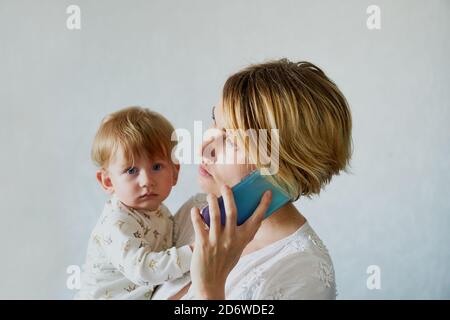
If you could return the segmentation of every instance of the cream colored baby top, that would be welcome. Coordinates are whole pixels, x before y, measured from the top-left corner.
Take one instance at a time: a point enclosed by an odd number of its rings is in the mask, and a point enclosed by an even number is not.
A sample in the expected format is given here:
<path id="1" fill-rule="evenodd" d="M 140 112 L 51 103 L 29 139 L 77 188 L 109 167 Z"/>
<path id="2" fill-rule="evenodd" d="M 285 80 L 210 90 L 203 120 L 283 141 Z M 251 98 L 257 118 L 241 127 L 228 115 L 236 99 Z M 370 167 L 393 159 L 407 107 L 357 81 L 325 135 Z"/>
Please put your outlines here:
<path id="1" fill-rule="evenodd" d="M 162 203 L 156 211 L 131 209 L 120 202 L 114 195 L 105 205 L 102 214 L 90 236 L 87 252 L 86 262 L 83 267 L 81 279 L 81 288 L 74 299 L 150 299 L 156 286 L 170 280 L 179 278 L 189 270 L 192 253 L 188 245 L 177 248 L 173 246 L 173 219 L 171 213 Z"/>

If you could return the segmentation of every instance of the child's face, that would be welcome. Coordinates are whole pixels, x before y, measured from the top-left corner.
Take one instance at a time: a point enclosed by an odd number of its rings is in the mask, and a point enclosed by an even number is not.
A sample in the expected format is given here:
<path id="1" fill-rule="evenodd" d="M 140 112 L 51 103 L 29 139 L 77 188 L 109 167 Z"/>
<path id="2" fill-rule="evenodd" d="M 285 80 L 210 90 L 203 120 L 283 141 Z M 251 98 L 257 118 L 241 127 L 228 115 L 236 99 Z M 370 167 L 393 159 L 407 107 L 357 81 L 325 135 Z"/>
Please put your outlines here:
<path id="1" fill-rule="evenodd" d="M 107 192 L 115 194 L 121 202 L 130 207 L 137 209 L 156 210 L 161 203 L 168 197 L 173 186 L 176 185 L 179 171 L 179 165 L 176 165 L 165 159 L 156 158 L 152 160 L 147 157 L 136 158 L 134 165 L 129 164 L 125 159 L 122 149 L 120 148 L 106 170 L 100 170 L 97 174 L 97 178 Z"/>

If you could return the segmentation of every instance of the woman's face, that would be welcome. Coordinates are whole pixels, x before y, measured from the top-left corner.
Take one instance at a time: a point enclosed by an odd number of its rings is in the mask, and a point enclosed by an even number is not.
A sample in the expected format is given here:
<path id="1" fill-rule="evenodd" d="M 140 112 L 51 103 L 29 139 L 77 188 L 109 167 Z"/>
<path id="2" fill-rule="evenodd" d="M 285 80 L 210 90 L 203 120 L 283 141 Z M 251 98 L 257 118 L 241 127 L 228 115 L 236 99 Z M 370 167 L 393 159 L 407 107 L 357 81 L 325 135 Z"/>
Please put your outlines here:
<path id="1" fill-rule="evenodd" d="M 213 121 L 213 125 L 208 131 L 209 140 L 207 137 L 202 144 L 201 150 L 202 154 L 202 165 L 199 166 L 198 178 L 201 189 L 207 193 L 213 193 L 218 197 L 221 193 L 221 187 L 227 185 L 231 187 L 240 182 L 242 178 L 249 174 L 256 166 L 250 166 L 245 163 L 245 151 L 238 147 L 234 140 L 230 130 L 226 131 L 224 127 L 222 102 L 216 107 L 214 107 L 212 113 Z"/>

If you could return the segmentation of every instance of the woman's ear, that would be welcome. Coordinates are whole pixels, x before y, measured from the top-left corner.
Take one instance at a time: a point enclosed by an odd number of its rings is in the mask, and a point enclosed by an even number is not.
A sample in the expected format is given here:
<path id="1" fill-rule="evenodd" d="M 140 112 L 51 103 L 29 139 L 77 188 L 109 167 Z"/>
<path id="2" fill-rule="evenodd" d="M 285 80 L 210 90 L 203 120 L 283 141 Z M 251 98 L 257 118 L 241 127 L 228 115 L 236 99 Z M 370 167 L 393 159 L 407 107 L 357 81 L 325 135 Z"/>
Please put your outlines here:
<path id="1" fill-rule="evenodd" d="M 173 174 L 173 185 L 171 186 L 175 186 L 177 184 L 180 168 L 180 164 L 174 164 L 173 167 L 174 167 Z"/>
<path id="2" fill-rule="evenodd" d="M 108 194 L 112 194 L 114 191 L 114 190 L 111 179 L 107 171 L 103 169 L 101 169 L 96 172 L 96 178 L 99 183 L 102 187 Z"/>

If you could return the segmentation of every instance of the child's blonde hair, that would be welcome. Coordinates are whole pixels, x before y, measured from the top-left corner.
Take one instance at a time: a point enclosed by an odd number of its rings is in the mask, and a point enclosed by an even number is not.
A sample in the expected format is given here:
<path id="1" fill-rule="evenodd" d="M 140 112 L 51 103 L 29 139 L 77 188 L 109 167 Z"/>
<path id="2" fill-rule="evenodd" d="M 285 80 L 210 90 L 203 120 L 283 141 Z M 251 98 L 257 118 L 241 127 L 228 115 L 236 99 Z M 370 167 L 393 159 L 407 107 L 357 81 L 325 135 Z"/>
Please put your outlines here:
<path id="1" fill-rule="evenodd" d="M 177 146 L 177 141 L 172 141 L 172 136 L 174 129 L 170 122 L 160 114 L 145 108 L 133 106 L 118 111 L 110 114 L 104 118 L 95 136 L 91 152 L 92 159 L 97 166 L 106 169 L 120 146 L 128 163 L 133 164 L 135 157 L 143 156 L 147 156 L 151 159 L 158 157 L 171 160 L 172 149 Z"/>
<path id="2" fill-rule="evenodd" d="M 289 193 L 292 199 L 297 199 L 302 195 L 309 196 L 320 193 L 320 189 L 331 180 L 332 176 L 346 168 L 352 154 L 351 134 L 352 122 L 349 107 L 344 96 L 333 81 L 329 79 L 321 69 L 309 62 L 300 62 L 294 63 L 285 59 L 252 65 L 229 77 L 223 88 L 223 105 L 225 124 L 228 129 L 279 129 L 279 169 L 277 174 L 269 177 L 277 185 Z M 240 146 L 244 148 L 250 160 L 259 168 L 264 167 L 259 160 L 256 143 L 248 143 L 243 135 L 238 135 L 237 140 Z M 267 142 L 269 148 L 271 144 L 270 133 Z"/>

